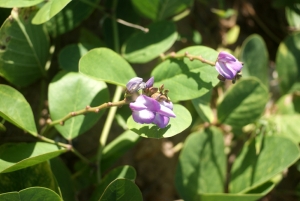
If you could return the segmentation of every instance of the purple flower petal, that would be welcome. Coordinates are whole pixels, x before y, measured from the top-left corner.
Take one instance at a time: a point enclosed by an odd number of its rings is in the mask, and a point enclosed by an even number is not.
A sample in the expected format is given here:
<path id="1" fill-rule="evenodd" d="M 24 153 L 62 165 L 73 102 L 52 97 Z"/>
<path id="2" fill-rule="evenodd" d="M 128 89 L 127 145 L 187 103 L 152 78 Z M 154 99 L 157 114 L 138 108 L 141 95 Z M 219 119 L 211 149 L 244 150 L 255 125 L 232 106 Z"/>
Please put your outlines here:
<path id="1" fill-rule="evenodd" d="M 146 87 L 149 88 L 153 86 L 154 81 L 154 77 L 151 77 L 146 83 Z"/>
<path id="2" fill-rule="evenodd" d="M 152 123 L 155 117 L 155 113 L 147 110 L 141 110 L 139 111 L 133 111 L 132 116 L 135 122 L 140 123 Z"/>
<path id="3" fill-rule="evenodd" d="M 135 78 L 130 79 L 128 83 L 126 85 L 127 90 L 131 92 L 138 90 L 139 86 L 143 81 L 143 79 L 138 77 L 133 77 Z"/>
<path id="4" fill-rule="evenodd" d="M 226 52 L 223 51 L 219 53 L 218 58 L 217 60 L 223 62 L 236 62 L 237 60 L 234 56 Z"/>
<path id="5" fill-rule="evenodd" d="M 160 107 L 158 111 L 156 111 L 157 113 L 168 117 L 176 117 L 175 113 L 169 108 L 165 106 L 162 104 L 160 104 Z"/>
<path id="6" fill-rule="evenodd" d="M 216 65 L 216 69 L 219 73 L 220 74 L 225 78 L 227 79 L 231 79 L 230 80 L 234 78 L 236 74 L 236 71 L 232 71 L 231 69 L 227 68 L 226 64 L 222 62 L 217 62 Z"/>
<path id="7" fill-rule="evenodd" d="M 159 114 L 156 114 L 155 119 L 154 117 L 153 123 L 157 125 L 158 127 L 163 128 L 164 128 L 168 125 L 169 121 L 169 117 L 164 116 Z"/>

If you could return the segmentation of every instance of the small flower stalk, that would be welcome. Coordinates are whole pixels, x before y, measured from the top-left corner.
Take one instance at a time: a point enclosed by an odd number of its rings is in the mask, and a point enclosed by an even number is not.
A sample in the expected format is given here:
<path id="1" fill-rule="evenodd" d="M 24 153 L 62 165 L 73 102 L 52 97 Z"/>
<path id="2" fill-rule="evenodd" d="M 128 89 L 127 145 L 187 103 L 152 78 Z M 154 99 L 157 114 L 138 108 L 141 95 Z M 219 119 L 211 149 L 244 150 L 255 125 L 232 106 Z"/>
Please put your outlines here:
<path id="1" fill-rule="evenodd" d="M 134 102 L 130 103 L 129 107 L 131 108 L 132 112 L 132 116 L 135 122 L 143 124 L 148 124 L 152 123 L 156 125 L 161 128 L 165 128 L 169 123 L 170 117 L 175 118 L 176 116 L 173 110 L 173 105 L 168 96 L 168 90 L 165 90 L 163 84 L 160 88 L 153 87 L 154 80 L 153 76 L 145 83 L 142 78 L 135 77 L 131 79 L 126 86 L 127 87 L 125 97 L 131 96 L 133 93 L 137 93 L 140 90 L 142 90 L 142 94 L 138 96 Z"/>
<path id="2" fill-rule="evenodd" d="M 225 79 L 232 80 L 233 83 L 235 83 L 235 81 L 241 77 L 241 72 L 243 65 L 243 63 L 239 61 L 232 55 L 226 52 L 221 51 L 219 54 L 215 65 L 216 69 L 219 73 L 218 79 L 222 81 L 223 81 L 227 80 Z"/>

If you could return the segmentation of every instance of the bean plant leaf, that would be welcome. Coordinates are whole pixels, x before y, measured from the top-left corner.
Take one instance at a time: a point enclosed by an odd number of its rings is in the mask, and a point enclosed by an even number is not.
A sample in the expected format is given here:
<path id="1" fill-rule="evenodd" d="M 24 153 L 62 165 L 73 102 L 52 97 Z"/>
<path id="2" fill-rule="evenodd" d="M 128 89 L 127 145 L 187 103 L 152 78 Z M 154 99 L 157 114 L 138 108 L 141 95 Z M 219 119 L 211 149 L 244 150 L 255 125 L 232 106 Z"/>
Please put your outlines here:
<path id="1" fill-rule="evenodd" d="M 44 1 L 45 0 L 0 0 L 0 7 L 10 8 L 17 7 L 27 7 L 36 5 Z"/>
<path id="2" fill-rule="evenodd" d="M 191 0 L 171 0 L 173 1 L 165 0 L 146 0 L 142 1 L 136 0 L 132 0 L 132 2 L 135 7 L 141 14 L 150 19 L 155 20 L 160 20 L 165 19 L 178 13 L 181 12 L 192 5 L 193 1 Z"/>
<path id="3" fill-rule="evenodd" d="M 254 34 L 250 36 L 243 42 L 243 44 L 241 50 L 241 61 L 243 61 L 244 65 L 243 69 L 242 70 L 243 77 L 247 77 L 252 76 L 257 77 L 264 85 L 268 87 L 268 61 L 269 61 L 267 48 L 265 43 L 263 39 L 260 35 Z"/>
<path id="4" fill-rule="evenodd" d="M 29 104 L 21 93 L 9 86 L 0 84 L 0 116 L 11 123 L 18 127 L 35 136 L 37 135 L 37 130 L 35 124 L 35 122 L 32 110 Z"/>
<path id="5" fill-rule="evenodd" d="M 300 53 L 300 33 L 295 34 L 291 35 L 284 39 L 284 41 L 280 43 L 277 53 L 276 58 L 276 70 L 277 70 L 280 83 L 280 88 L 282 93 L 288 93 L 288 91 L 292 88 L 294 84 L 299 84 L 300 76 L 300 59 L 298 56 Z"/>
<path id="6" fill-rule="evenodd" d="M 69 170 L 64 162 L 59 158 L 61 157 L 55 157 L 50 160 L 50 164 L 52 172 L 56 179 L 64 201 L 72 201 L 76 200 L 75 195 L 76 195 L 74 189 L 74 181 L 72 180 L 72 176 Z"/>
<path id="7" fill-rule="evenodd" d="M 49 20 L 63 9 L 67 4 L 71 2 L 71 0 L 53 0 L 46 2 L 44 6 L 38 11 L 32 20 L 32 23 L 35 24 L 42 24 L 48 21 Z"/>
<path id="8" fill-rule="evenodd" d="M 27 86 L 46 74 L 45 67 L 49 53 L 49 41 L 48 36 L 42 26 L 38 26 L 31 24 L 31 20 L 35 12 L 31 7 L 26 9 L 13 9 L 9 18 L 5 21 L 0 30 L 0 75 L 13 84 L 19 86 Z"/>
<path id="9" fill-rule="evenodd" d="M 270 118 L 272 119 L 269 119 L 273 122 L 274 128 L 273 127 L 274 134 L 273 132 L 274 135 L 283 136 L 288 138 L 298 144 L 300 141 L 300 133 L 299 129 L 298 124 L 300 121 L 300 115 L 298 114 L 294 114 L 292 115 L 277 115 Z"/>
<path id="10" fill-rule="evenodd" d="M 25 201 L 23 200 L 37 201 L 41 200 L 46 201 L 63 201 L 59 195 L 53 191 L 47 188 L 39 187 L 31 187 L 22 190 L 18 192 L 12 192 L 1 194 L 0 195 L 0 200 L 13 201 Z"/>
<path id="11" fill-rule="evenodd" d="M 109 83 L 124 86 L 126 86 L 127 82 L 132 78 L 137 76 L 136 75 L 131 66 L 119 55 L 113 51 L 107 48 L 97 48 L 90 51 L 80 59 L 79 64 L 79 72 L 92 78 L 97 80 L 101 80 Z"/>
<path id="12" fill-rule="evenodd" d="M 287 7 L 285 9 L 286 18 L 289 25 L 291 27 L 296 30 L 299 30 L 300 28 L 300 16 L 298 11 L 296 10 L 299 10 L 299 4 L 294 4 L 293 6 Z M 296 9 L 294 7 L 295 5 Z"/>
<path id="13" fill-rule="evenodd" d="M 252 192 L 245 194 L 241 194 L 221 193 L 216 193 L 212 194 L 204 193 L 200 193 L 200 195 L 198 201 L 256 201 L 264 196 L 268 193 L 274 188 L 275 184 L 271 182 L 268 182 L 258 187 L 257 191 Z"/>
<path id="14" fill-rule="evenodd" d="M 168 59 L 160 64 L 152 71 L 151 75 L 155 77 L 155 85 L 159 86 L 164 83 L 165 88 L 169 89 L 170 93 L 168 95 L 171 99 L 174 102 L 182 100 L 188 100 L 196 98 L 201 96 L 207 93 L 211 89 L 219 83 L 219 80 L 217 79 L 218 73 L 212 66 L 203 63 L 198 60 L 191 61 L 187 58 L 182 59 Z M 214 62 L 217 58 L 218 54 L 215 50 L 204 46 L 192 46 L 194 47 L 189 47 L 182 50 L 177 53 L 179 55 L 183 55 L 187 52 L 192 55 L 201 56 L 207 60 Z"/>
<path id="15" fill-rule="evenodd" d="M 5 173 L 14 171 L 28 167 L 46 161 L 59 155 L 66 152 L 66 149 L 52 144 L 40 142 L 34 143 L 10 143 L 4 144 L 0 146 L 0 173 Z"/>
<path id="16" fill-rule="evenodd" d="M 29 187 L 38 186 L 48 188 L 56 192 L 56 193 L 60 193 L 55 179 L 52 173 L 50 166 L 48 162 L 42 162 L 42 163 L 19 170 L 12 172 L 1 174 L 0 175 L 0 193 L 3 193 L 15 191 L 19 191 L 23 189 L 25 189 Z"/>
<path id="17" fill-rule="evenodd" d="M 48 21 L 47 20 L 46 25 L 47 29 L 51 36 L 55 37 L 59 35 L 63 34 L 73 29 L 78 26 L 81 22 L 89 17 L 95 8 L 95 6 L 93 6 L 98 4 L 100 0 L 86 0 L 82 1 L 76 0 L 72 0 L 71 2 L 66 5 L 63 9 L 52 18 Z"/>
<path id="18" fill-rule="evenodd" d="M 142 32 L 138 32 L 130 37 L 127 42 L 126 41 L 122 48 L 122 53 L 125 59 L 132 63 L 145 63 L 150 61 L 162 54 L 172 46 L 176 40 L 178 35 L 176 31 L 176 27 L 174 23 L 169 21 L 160 21 L 156 22 L 149 26 L 149 32 L 147 33 Z"/>
<path id="19" fill-rule="evenodd" d="M 223 193 L 224 191 L 226 167 L 226 156 L 224 152 L 224 144 L 223 135 L 221 131 L 217 128 L 211 127 L 201 132 L 197 132 L 190 135 L 185 142 L 184 147 L 179 157 L 179 162 L 176 169 L 175 184 L 178 191 L 181 196 L 184 200 L 188 200 L 193 201 L 199 200 L 200 193 Z"/>
<path id="20" fill-rule="evenodd" d="M 75 72 L 61 72 L 56 75 L 50 84 L 48 93 L 49 101 L 49 107 L 50 113 L 52 120 L 58 120 L 71 113 L 83 109 L 87 106 L 95 107 L 100 105 L 106 102 L 108 102 L 109 98 L 107 86 L 104 82 L 94 80 Z M 55 125 L 55 128 L 67 139 L 72 139 L 83 133 L 92 127 L 99 119 L 103 113 L 103 110 L 98 113 L 91 113 L 84 115 L 80 115 L 73 117 L 65 122 L 63 126 L 59 124 Z"/>
<path id="21" fill-rule="evenodd" d="M 298 160 L 300 156 L 300 153 L 298 145 L 287 138 L 283 137 L 275 136 L 264 137 L 263 140 L 262 145 L 259 153 L 258 154 L 255 145 L 255 139 L 249 145 L 245 145 L 241 152 L 235 161 L 232 167 L 230 175 L 231 180 L 229 186 L 229 191 L 232 193 L 243 193 L 248 192 L 260 185 L 268 181 L 281 172 L 290 166 Z"/>
<path id="22" fill-rule="evenodd" d="M 105 171 L 108 168 L 118 159 L 122 156 L 139 141 L 140 137 L 140 136 L 133 132 L 129 130 L 127 130 L 112 141 L 104 147 L 102 154 L 101 161 L 101 170 Z"/>
<path id="23" fill-rule="evenodd" d="M 127 166 L 121 166 L 114 169 L 107 174 L 105 176 L 101 181 L 99 185 L 98 184 L 90 200 L 91 201 L 98 201 L 101 196 L 104 192 L 110 183 L 114 181 L 115 179 L 124 178 L 134 182 L 134 181 L 136 177 L 136 172 L 134 168 L 130 166 L 126 165 Z"/>
<path id="24" fill-rule="evenodd" d="M 135 122 L 131 116 L 128 118 L 127 123 L 128 128 L 142 137 L 149 138 L 166 138 L 171 137 L 180 133 L 190 126 L 192 121 L 192 118 L 188 110 L 184 107 L 180 105 L 176 104 L 174 104 L 174 106 L 173 110 L 176 116 L 176 118 L 170 118 L 170 121 L 168 125 L 164 128 L 160 128 L 154 124 L 140 124 Z"/>
<path id="25" fill-rule="evenodd" d="M 127 179 L 119 178 L 110 183 L 105 190 L 105 191 L 100 198 L 99 201 L 113 200 L 118 201 L 141 201 L 143 200 L 142 195 L 139 189 L 136 184 L 132 182 L 133 181 Z"/>
<path id="26" fill-rule="evenodd" d="M 252 123 L 258 119 L 264 110 L 266 104 L 268 100 L 268 92 L 265 86 L 256 78 L 252 77 L 252 78 L 243 79 L 238 82 L 227 91 L 223 100 L 218 106 L 218 114 L 219 122 L 230 125 L 237 128 L 242 127 L 248 124 Z"/>

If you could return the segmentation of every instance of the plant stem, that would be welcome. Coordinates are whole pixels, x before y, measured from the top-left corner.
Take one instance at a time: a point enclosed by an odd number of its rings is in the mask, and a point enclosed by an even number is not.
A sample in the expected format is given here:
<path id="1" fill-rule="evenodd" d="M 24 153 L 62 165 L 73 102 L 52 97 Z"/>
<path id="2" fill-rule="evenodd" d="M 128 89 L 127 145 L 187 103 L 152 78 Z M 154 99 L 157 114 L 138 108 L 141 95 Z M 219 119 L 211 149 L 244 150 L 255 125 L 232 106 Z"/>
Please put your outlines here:
<path id="1" fill-rule="evenodd" d="M 210 64 L 208 65 L 215 66 L 215 62 L 209 61 L 205 59 L 201 56 L 200 55 L 198 56 L 192 55 L 187 52 L 186 52 L 183 54 L 177 54 L 174 52 L 170 53 L 169 55 L 163 56 L 162 57 L 163 60 L 171 58 L 175 58 L 180 59 L 185 58 L 185 57 L 190 59 L 191 61 L 196 60 L 198 60 L 202 62 L 203 63 Z"/>

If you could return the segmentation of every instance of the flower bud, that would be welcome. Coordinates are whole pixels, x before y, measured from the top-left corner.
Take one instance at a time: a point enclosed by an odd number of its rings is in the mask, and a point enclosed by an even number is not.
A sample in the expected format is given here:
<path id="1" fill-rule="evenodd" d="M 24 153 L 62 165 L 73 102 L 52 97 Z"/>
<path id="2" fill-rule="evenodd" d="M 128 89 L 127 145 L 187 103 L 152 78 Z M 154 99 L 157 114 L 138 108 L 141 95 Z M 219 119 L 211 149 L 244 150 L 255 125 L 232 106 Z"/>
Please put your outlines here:
<path id="1" fill-rule="evenodd" d="M 135 78 L 130 79 L 128 83 L 126 85 L 127 90 L 131 93 L 138 91 L 142 86 L 143 88 L 143 83 L 144 85 L 146 84 L 144 83 L 143 82 L 143 79 L 138 77 L 133 77 Z"/>

